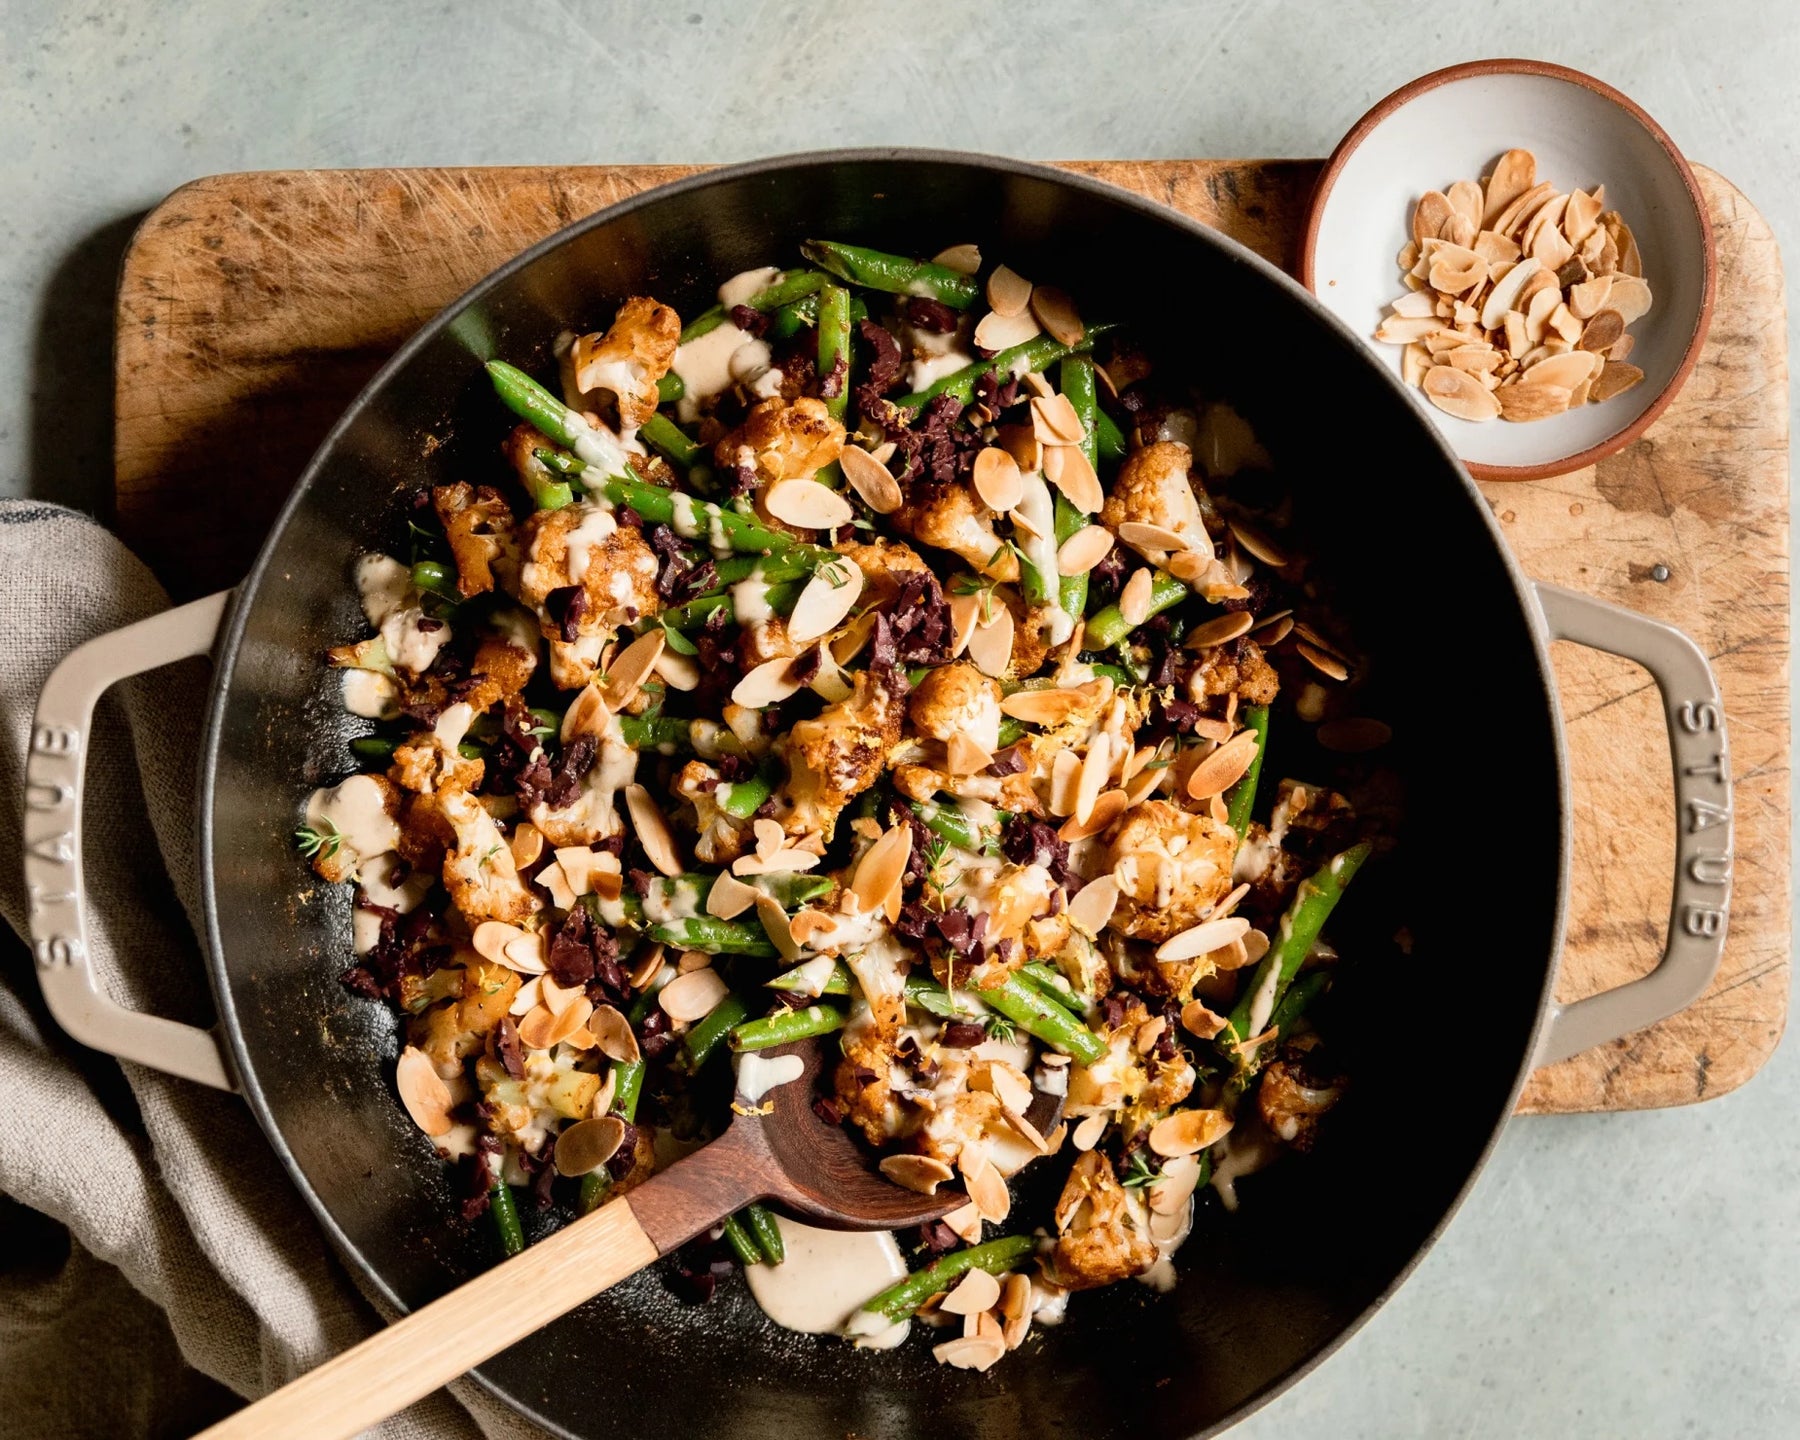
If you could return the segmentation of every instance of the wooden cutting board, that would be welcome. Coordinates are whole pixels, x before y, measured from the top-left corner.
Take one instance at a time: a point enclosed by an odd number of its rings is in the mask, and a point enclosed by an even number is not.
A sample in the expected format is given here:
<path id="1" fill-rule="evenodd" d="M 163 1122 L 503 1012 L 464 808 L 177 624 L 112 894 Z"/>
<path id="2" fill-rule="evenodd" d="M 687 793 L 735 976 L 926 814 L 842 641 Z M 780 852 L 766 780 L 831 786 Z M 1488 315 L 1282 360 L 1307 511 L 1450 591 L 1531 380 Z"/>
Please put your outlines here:
<path id="1" fill-rule="evenodd" d="M 333 421 L 377 366 L 433 313 L 519 249 L 608 203 L 691 173 L 695 166 L 253 172 L 200 179 L 175 193 L 146 218 L 123 264 L 117 315 L 117 526 L 181 599 L 239 579 L 287 489 Z M 1714 660 L 1727 708 L 1737 800 L 1738 848 L 1729 940 L 1717 982 L 1690 1010 L 1644 1032 L 1537 1072 L 1521 1102 L 1528 1113 L 1644 1108 L 1704 1100 L 1742 1085 L 1770 1055 L 1784 1027 L 1789 983 L 1788 423 L 1783 274 L 1768 223 L 1728 181 L 1698 169 L 1717 233 L 1721 280 L 1710 340 L 1682 395 L 1637 445 L 1594 468 L 1539 483 L 1484 487 L 1526 571 L 1633 608 L 1686 629 Z M 1558 998 L 1570 1000 L 1646 972 L 1659 954 L 1669 905 L 1674 827 L 1667 752 L 1654 685 L 1630 663 L 1563 644 L 1555 657 L 1568 733 L 1577 822 L 1570 927 Z M 1075 163 L 1066 167 L 1145 194 L 1226 232 L 1275 263 L 1290 266 L 1318 161 L 1160 161 Z"/>

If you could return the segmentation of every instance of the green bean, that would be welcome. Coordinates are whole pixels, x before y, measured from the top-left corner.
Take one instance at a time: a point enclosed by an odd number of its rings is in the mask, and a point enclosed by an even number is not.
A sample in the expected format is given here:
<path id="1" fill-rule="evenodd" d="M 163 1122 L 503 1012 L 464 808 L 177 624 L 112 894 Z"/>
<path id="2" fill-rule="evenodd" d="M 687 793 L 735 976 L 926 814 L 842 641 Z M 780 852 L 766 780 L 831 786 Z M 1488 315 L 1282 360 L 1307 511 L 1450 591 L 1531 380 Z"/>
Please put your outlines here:
<path id="1" fill-rule="evenodd" d="M 839 285 L 827 285 L 820 293 L 818 334 L 817 371 L 823 385 L 835 381 L 835 390 L 825 396 L 825 405 L 834 419 L 843 420 L 850 396 L 849 368 L 851 360 L 850 294 Z"/>
<path id="2" fill-rule="evenodd" d="M 819 295 L 814 293 L 779 308 L 771 314 L 765 339 L 783 340 L 795 336 L 800 330 L 817 324 L 820 306 Z"/>
<path id="3" fill-rule="evenodd" d="M 677 718 L 621 715 L 620 719 L 621 731 L 627 745 L 641 752 L 653 751 L 671 753 L 691 747 L 691 721 Z"/>
<path id="4" fill-rule="evenodd" d="M 548 469 L 565 476 L 579 476 L 586 468 L 585 464 L 575 456 L 566 451 L 551 447 L 537 447 L 531 453 L 537 461 Z"/>
<path id="5" fill-rule="evenodd" d="M 1040 371 L 1069 354 L 1089 350 L 1099 337 L 1116 327 L 1111 322 L 1089 325 L 1082 340 L 1076 346 L 1066 346 L 1047 335 L 1041 335 L 945 376 L 924 390 L 901 397 L 892 403 L 915 410 L 940 394 L 951 394 L 966 406 L 973 400 L 975 382 L 981 375 L 994 372 L 1010 379 L 1024 373 Z"/>
<path id="6" fill-rule="evenodd" d="M 746 1019 L 749 1013 L 748 1005 L 739 994 L 732 992 L 722 999 L 717 1006 L 703 1018 L 693 1024 L 684 1036 L 687 1064 L 691 1071 L 697 1072 L 705 1062 L 736 1026 Z"/>
<path id="7" fill-rule="evenodd" d="M 813 570 L 843 561 L 835 552 L 795 540 L 791 535 L 769 529 L 735 511 L 677 492 L 633 480 L 608 480 L 602 491 L 613 503 L 626 505 L 647 522 L 669 524 L 681 537 L 706 540 L 715 525 L 721 538 L 737 553 L 772 555 Z"/>
<path id="8" fill-rule="evenodd" d="M 679 343 L 684 345 L 718 328 L 727 319 L 727 313 L 723 305 L 716 304 L 686 324 L 679 333 Z"/>
<path id="9" fill-rule="evenodd" d="M 1329 987 L 1332 977 L 1329 969 L 1316 969 L 1302 974 L 1296 978 L 1270 1016 L 1270 1025 L 1280 1038 L 1289 1038 L 1296 1022 L 1316 998 Z"/>
<path id="10" fill-rule="evenodd" d="M 748 1268 L 762 1263 L 764 1258 L 749 1230 L 735 1214 L 726 1217 L 723 1223 L 723 1236 L 744 1266 Z"/>
<path id="11" fill-rule="evenodd" d="M 1116 603 L 1099 612 L 1088 621 L 1083 644 L 1091 651 L 1103 651 L 1116 645 L 1136 627 L 1126 620 Z M 1165 571 L 1158 569 L 1153 572 L 1151 598 L 1144 618 L 1147 619 L 1171 607 L 1192 593 L 1187 585 Z"/>
<path id="12" fill-rule="evenodd" d="M 567 453 L 544 447 L 535 447 L 518 471 L 518 477 L 532 500 L 534 508 L 541 511 L 557 510 L 573 503 L 574 490 L 567 480 L 555 477 L 575 475 L 586 468 L 582 461 Z M 569 463 L 565 464 L 560 457 L 566 456 Z"/>
<path id="13" fill-rule="evenodd" d="M 1043 995 L 1069 1011 L 1077 1018 L 1083 1006 L 1082 998 L 1076 994 L 1060 971 L 1049 965 L 1039 962 L 1031 962 L 1021 967 L 1016 973 L 1021 981 L 1032 986 Z"/>
<path id="14" fill-rule="evenodd" d="M 1104 677 L 1112 679 L 1116 686 L 1128 687 L 1141 683 L 1135 675 L 1121 667 L 1097 661 L 1089 666 L 1096 678 Z"/>
<path id="15" fill-rule="evenodd" d="M 1228 811 L 1228 822 L 1236 834 L 1240 847 L 1247 834 L 1267 744 L 1270 716 L 1269 707 L 1265 705 L 1251 705 L 1243 713 L 1245 724 L 1257 735 L 1257 745 L 1249 767 L 1241 779 L 1226 792 L 1225 799 Z"/>
<path id="16" fill-rule="evenodd" d="M 952 996 L 928 974 L 908 974 L 903 985 L 906 1002 L 940 1016 L 949 1017 L 960 1013 Z M 856 990 L 854 978 L 847 966 L 839 963 L 832 968 L 819 990 L 819 995 L 849 996 Z M 767 987 L 787 992 L 810 990 L 811 981 L 805 963 L 766 981 Z"/>
<path id="17" fill-rule="evenodd" d="M 611 1111 L 628 1123 L 634 1123 L 646 1070 L 646 1062 L 641 1059 L 634 1062 L 616 1063 L 614 1088 Z M 655 1002 L 658 988 L 644 990 L 633 1001 L 627 1012 L 627 1018 L 634 1032 L 641 1026 Z"/>
<path id="18" fill-rule="evenodd" d="M 410 572 L 412 584 L 421 591 L 458 603 L 463 599 L 457 584 L 457 575 L 454 566 L 432 561 L 420 561 L 413 565 Z"/>
<path id="19" fill-rule="evenodd" d="M 950 1288 L 952 1282 L 972 1269 L 979 1268 L 997 1275 L 1011 1270 L 1035 1250 L 1036 1240 L 1028 1235 L 1002 1237 L 942 1256 L 933 1263 L 864 1302 L 858 1313 L 870 1313 L 896 1323 L 909 1317 L 932 1295 Z"/>
<path id="20" fill-rule="evenodd" d="M 785 992 L 803 991 L 810 988 L 810 980 L 806 972 L 810 962 L 805 962 L 766 981 L 766 987 Z M 853 993 L 853 978 L 847 967 L 840 963 L 833 967 L 818 993 L 836 995 L 848 995 Z"/>
<path id="21" fill-rule="evenodd" d="M 626 452 L 615 437 L 590 425 L 587 420 L 518 368 L 501 361 L 488 361 L 486 368 L 499 398 L 518 415 L 554 442 L 572 451 L 585 465 L 608 477 L 631 473 Z M 538 509 L 558 508 L 538 498 Z"/>
<path id="22" fill-rule="evenodd" d="M 490 1191 L 490 1211 L 502 1251 L 508 1257 L 518 1255 L 525 1247 L 525 1240 L 511 1187 L 504 1182 L 497 1180 Z"/>
<path id="23" fill-rule="evenodd" d="M 693 467 L 705 455 L 705 447 L 692 440 L 669 418 L 658 413 L 650 416 L 640 427 L 638 432 L 641 439 L 684 469 Z"/>
<path id="24" fill-rule="evenodd" d="M 585 1215 L 591 1213 L 603 1203 L 611 1187 L 612 1177 L 604 1165 L 581 1177 L 577 1205 L 578 1214 Z"/>
<path id="25" fill-rule="evenodd" d="M 657 386 L 659 403 L 666 404 L 680 400 L 685 394 L 685 383 L 680 375 L 671 371 L 664 374 L 658 381 Z"/>
<path id="26" fill-rule="evenodd" d="M 720 920 L 706 915 L 652 924 L 645 930 L 650 937 L 680 950 L 696 950 L 711 954 L 741 955 L 756 958 L 774 958 L 779 953 L 760 925 L 747 922 Z"/>
<path id="27" fill-rule="evenodd" d="M 1257 995 L 1268 989 L 1270 996 L 1269 1013 L 1273 1015 L 1344 891 L 1371 852 L 1368 843 L 1360 843 L 1339 854 L 1300 883 L 1270 945 L 1231 1014 L 1227 1029 L 1220 1037 L 1226 1044 L 1246 1040 Z"/>
<path id="28" fill-rule="evenodd" d="M 349 743 L 350 750 L 362 761 L 379 765 L 384 767 L 391 762 L 400 741 L 391 736 L 369 735 L 353 738 Z"/>
<path id="29" fill-rule="evenodd" d="M 640 634 L 659 627 L 684 632 L 703 625 L 716 613 L 724 612 L 728 620 L 735 620 L 735 602 L 730 590 L 700 596 L 635 623 L 634 632 Z M 805 571 L 799 567 L 771 563 L 765 570 L 763 578 L 768 587 L 767 600 L 772 612 L 785 616 L 791 611 L 804 587 Z M 771 574 L 785 577 L 796 572 L 795 578 L 769 579 Z M 740 557 L 754 560 L 761 557 Z"/>
<path id="30" fill-rule="evenodd" d="M 1059 390 L 1070 402 L 1083 428 L 1083 436 L 1080 447 L 1090 466 L 1098 466 L 1097 434 L 1098 407 L 1094 362 L 1090 353 L 1076 353 L 1063 357 L 1059 367 Z M 1089 524 L 1087 517 L 1059 491 L 1055 495 L 1054 532 L 1058 547 Z M 1084 572 L 1079 575 L 1060 577 L 1059 602 L 1065 613 L 1078 620 L 1085 614 L 1090 577 Z"/>
<path id="31" fill-rule="evenodd" d="M 779 777 L 778 767 L 768 761 L 749 779 L 737 782 L 722 782 L 718 788 L 726 793 L 721 800 L 715 791 L 715 799 L 721 810 L 737 819 L 751 819 L 768 799 Z"/>
<path id="32" fill-rule="evenodd" d="M 802 243 L 801 250 L 810 260 L 839 278 L 867 288 L 897 294 L 929 297 L 960 311 L 970 307 L 981 292 L 976 278 L 937 264 L 912 260 L 881 251 L 836 242 L 809 240 Z"/>
<path id="33" fill-rule="evenodd" d="M 734 1052 L 751 1051 L 831 1033 L 843 1028 L 846 1018 L 843 1010 L 823 1005 L 814 1005 L 798 1010 L 781 1010 L 759 1019 L 743 1021 L 732 1029 L 729 1038 L 730 1047 Z"/>
<path id="34" fill-rule="evenodd" d="M 1095 422 L 1095 431 L 1097 462 L 1114 463 L 1124 459 L 1128 448 L 1124 435 L 1117 423 L 1103 410 L 1097 410 Z"/>
<path id="35" fill-rule="evenodd" d="M 998 837 L 977 824 L 958 808 L 923 802 L 911 802 L 910 808 L 929 830 L 965 850 L 988 855 L 998 854 Z M 1003 825 L 1009 817 L 1008 812 L 995 812 L 998 824 Z"/>
<path id="36" fill-rule="evenodd" d="M 1017 742 L 1026 733 L 1022 722 L 1008 716 L 1002 720 L 999 732 L 999 746 L 1003 749 Z"/>
<path id="37" fill-rule="evenodd" d="M 752 1202 L 743 1212 L 749 1229 L 769 1263 L 778 1265 L 785 1262 L 785 1245 L 775 1216 L 763 1204 Z"/>
<path id="38" fill-rule="evenodd" d="M 1001 986 L 979 991 L 979 999 L 1037 1038 L 1087 1064 L 1093 1064 L 1107 1053 L 1107 1045 L 1060 1004 L 1041 994 L 1035 987 L 1010 974 Z"/>

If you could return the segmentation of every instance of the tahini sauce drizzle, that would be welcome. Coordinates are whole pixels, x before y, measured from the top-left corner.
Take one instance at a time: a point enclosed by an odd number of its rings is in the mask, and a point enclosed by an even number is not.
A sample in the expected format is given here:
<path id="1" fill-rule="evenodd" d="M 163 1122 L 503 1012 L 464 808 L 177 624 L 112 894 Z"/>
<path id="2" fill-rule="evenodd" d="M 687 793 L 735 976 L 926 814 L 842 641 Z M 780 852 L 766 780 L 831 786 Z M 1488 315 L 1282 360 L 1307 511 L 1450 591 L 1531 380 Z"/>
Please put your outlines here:
<path id="1" fill-rule="evenodd" d="M 745 1269 L 752 1295 L 768 1317 L 783 1328 L 813 1334 L 843 1333 L 863 1303 L 906 1276 L 907 1270 L 894 1236 L 888 1232 L 856 1232 L 825 1230 L 776 1216 L 787 1255 L 782 1265 L 758 1265 Z M 869 1346 L 898 1343 L 885 1329 L 860 1338 Z M 892 1327 L 904 1339 L 905 1323 Z"/>

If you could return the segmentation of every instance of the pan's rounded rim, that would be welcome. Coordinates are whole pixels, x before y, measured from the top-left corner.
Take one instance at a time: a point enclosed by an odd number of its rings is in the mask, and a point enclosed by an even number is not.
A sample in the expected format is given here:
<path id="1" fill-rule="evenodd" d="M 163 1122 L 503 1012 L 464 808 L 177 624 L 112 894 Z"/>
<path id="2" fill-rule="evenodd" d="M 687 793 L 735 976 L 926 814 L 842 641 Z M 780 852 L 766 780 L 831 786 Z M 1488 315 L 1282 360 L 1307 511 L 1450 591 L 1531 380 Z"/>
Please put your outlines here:
<path id="1" fill-rule="evenodd" d="M 1400 411 L 1423 431 L 1457 478 L 1501 560 L 1538 664 L 1552 735 L 1559 807 L 1557 882 L 1552 915 L 1551 944 L 1531 1026 L 1503 1108 L 1456 1193 L 1415 1251 L 1374 1297 L 1329 1340 L 1304 1359 L 1248 1396 L 1228 1414 L 1189 1438 L 1207 1440 L 1228 1430 L 1306 1378 L 1361 1330 L 1413 1274 L 1462 1208 L 1514 1112 L 1542 1035 L 1565 932 L 1570 844 L 1569 791 L 1564 732 L 1548 647 L 1540 626 L 1531 622 L 1538 609 L 1531 581 L 1522 571 L 1483 495 L 1446 439 L 1414 406 L 1399 380 L 1368 354 L 1359 337 L 1298 281 L 1239 242 L 1165 205 L 1087 175 L 1043 163 L 966 151 L 908 147 L 863 147 L 793 153 L 704 170 L 631 196 L 569 224 L 498 267 L 428 321 L 367 382 L 320 443 L 285 500 L 236 596 L 214 652 L 214 673 L 201 750 L 198 832 L 207 967 L 221 1024 L 229 1044 L 241 1091 L 278 1158 L 365 1295 L 401 1316 L 410 1310 L 344 1232 L 302 1172 L 267 1102 L 246 1047 L 225 970 L 214 879 L 217 755 L 228 694 L 247 620 L 279 540 L 327 459 L 363 412 L 418 355 L 473 305 L 551 253 L 592 230 L 669 198 L 718 184 L 800 170 L 876 162 L 953 166 L 1045 182 L 1075 190 L 1167 225 L 1252 271 L 1296 300 L 1394 393 Z M 584 1440 L 504 1388 L 478 1368 L 466 1374 L 496 1399 L 563 1440 Z"/>

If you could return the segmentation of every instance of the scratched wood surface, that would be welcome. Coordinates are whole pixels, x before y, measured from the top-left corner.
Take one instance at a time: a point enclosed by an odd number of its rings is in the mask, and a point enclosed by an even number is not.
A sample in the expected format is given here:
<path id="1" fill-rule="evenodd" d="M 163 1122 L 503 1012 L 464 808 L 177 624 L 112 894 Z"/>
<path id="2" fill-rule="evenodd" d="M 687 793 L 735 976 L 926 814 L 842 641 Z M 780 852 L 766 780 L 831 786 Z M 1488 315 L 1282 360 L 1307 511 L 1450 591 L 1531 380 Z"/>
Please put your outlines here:
<path id="1" fill-rule="evenodd" d="M 180 189 L 147 217 L 124 263 L 116 320 L 116 521 L 180 599 L 238 580 L 288 487 L 339 412 L 388 354 L 443 305 L 514 253 L 582 215 L 692 171 L 693 166 L 261 172 L 210 177 Z M 1716 665 L 1728 715 L 1739 824 L 1730 940 L 1718 980 L 1691 1009 L 1648 1030 L 1535 1073 L 1520 1106 L 1529 1113 L 1644 1108 L 1703 1100 L 1742 1085 L 1771 1053 L 1784 1027 L 1789 981 L 1788 427 L 1783 276 L 1769 225 L 1727 180 L 1700 168 L 1721 251 L 1720 295 L 1705 355 L 1680 398 L 1639 443 L 1598 467 L 1539 483 L 1484 487 L 1525 570 L 1664 619 L 1693 635 Z M 1567 726 L 1577 821 L 1569 937 L 1557 993 L 1570 1000 L 1646 972 L 1659 954 L 1671 888 L 1675 827 L 1659 706 L 1646 673 L 1614 658 L 1559 645 L 1555 661 Z M 1317 161 L 1078 162 L 1068 167 L 1143 193 L 1221 229 L 1273 261 L 1290 266 Z"/>

